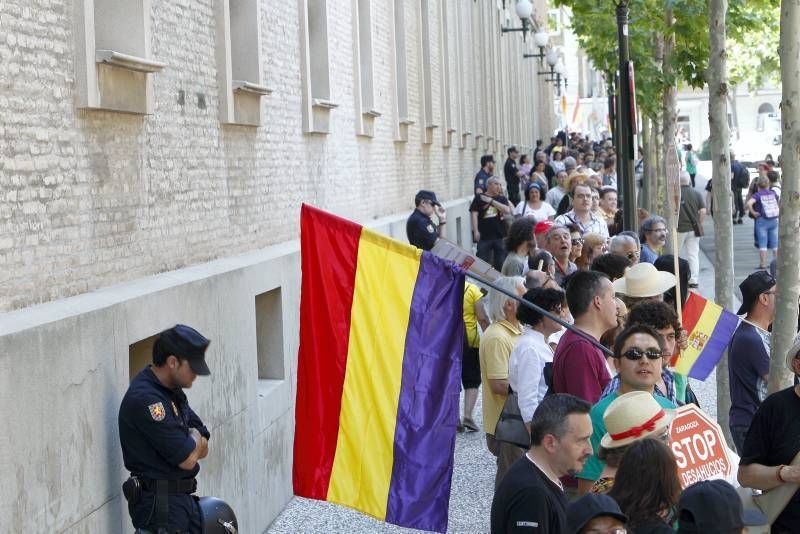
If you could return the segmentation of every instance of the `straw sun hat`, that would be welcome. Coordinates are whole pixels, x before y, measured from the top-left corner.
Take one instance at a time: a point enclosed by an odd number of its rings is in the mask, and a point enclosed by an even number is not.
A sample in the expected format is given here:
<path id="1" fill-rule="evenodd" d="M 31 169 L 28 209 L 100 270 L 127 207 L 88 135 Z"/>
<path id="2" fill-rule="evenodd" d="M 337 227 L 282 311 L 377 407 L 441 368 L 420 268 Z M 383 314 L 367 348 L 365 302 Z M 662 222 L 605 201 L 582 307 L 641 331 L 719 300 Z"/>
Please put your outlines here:
<path id="1" fill-rule="evenodd" d="M 628 445 L 638 440 L 651 436 L 659 436 L 670 424 L 675 416 L 675 410 L 663 409 L 649 392 L 633 391 L 622 395 L 610 403 L 603 416 L 603 421 L 607 430 L 600 443 L 603 448 L 610 449 Z"/>
<path id="2" fill-rule="evenodd" d="M 792 346 L 788 351 L 786 355 L 786 364 L 789 370 L 794 373 L 793 361 L 800 351 L 800 334 L 795 339 Z"/>
<path id="3" fill-rule="evenodd" d="M 654 265 L 646 262 L 641 262 L 627 269 L 623 278 L 618 279 L 613 282 L 615 292 L 620 293 L 629 297 L 639 298 L 652 297 L 659 295 L 670 289 L 676 285 L 676 276 L 670 272 L 658 271 Z"/>

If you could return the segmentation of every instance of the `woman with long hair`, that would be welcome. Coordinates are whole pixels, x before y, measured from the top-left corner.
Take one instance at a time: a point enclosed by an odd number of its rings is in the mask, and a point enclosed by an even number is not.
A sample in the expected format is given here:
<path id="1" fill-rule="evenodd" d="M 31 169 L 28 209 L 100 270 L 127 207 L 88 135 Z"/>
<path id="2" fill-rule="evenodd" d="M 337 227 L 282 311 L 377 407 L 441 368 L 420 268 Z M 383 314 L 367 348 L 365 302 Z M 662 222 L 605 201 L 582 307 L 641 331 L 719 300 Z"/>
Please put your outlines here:
<path id="1" fill-rule="evenodd" d="M 580 270 L 590 270 L 592 262 L 595 258 L 607 252 L 607 241 L 605 237 L 597 233 L 589 232 L 583 235 L 583 241 L 584 239 L 581 255 L 574 261 Z"/>
<path id="2" fill-rule="evenodd" d="M 608 495 L 616 500 L 623 512 L 629 519 L 628 528 L 637 534 L 673 534 L 672 525 L 681 490 L 675 458 L 668 445 L 656 439 L 648 438 L 632 443 L 622 458 L 616 473 L 613 487 Z"/>

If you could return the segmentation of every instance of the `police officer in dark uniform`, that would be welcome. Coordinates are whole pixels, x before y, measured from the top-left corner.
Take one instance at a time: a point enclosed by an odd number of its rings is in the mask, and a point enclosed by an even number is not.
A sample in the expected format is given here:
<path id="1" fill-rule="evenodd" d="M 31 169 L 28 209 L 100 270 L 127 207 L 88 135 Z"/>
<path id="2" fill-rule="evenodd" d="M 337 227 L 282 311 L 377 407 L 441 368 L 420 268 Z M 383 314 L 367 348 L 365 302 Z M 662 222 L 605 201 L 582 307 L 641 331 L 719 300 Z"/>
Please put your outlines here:
<path id="1" fill-rule="evenodd" d="M 424 250 L 431 250 L 439 237 L 444 237 L 444 226 L 446 223 L 446 211 L 438 201 L 434 192 L 427 190 L 420 190 L 415 197 L 415 204 L 416 208 L 407 221 L 407 233 L 408 241 L 413 245 Z M 438 221 L 438 227 L 433 221 L 431 217 L 436 214 Z"/>
<path id="2" fill-rule="evenodd" d="M 207 456 L 210 433 L 196 413 L 190 407 L 182 388 L 189 388 L 198 375 L 209 375 L 210 371 L 205 361 L 205 352 L 210 342 L 192 327 L 177 325 L 160 334 L 153 347 L 153 363 L 139 373 L 132 381 L 121 403 L 118 418 L 122 451 L 125 467 L 133 475 L 122 485 L 133 524 L 141 532 L 150 532 L 154 534 L 203 533 L 203 519 L 198 500 L 193 494 L 196 489 L 196 476 L 200 469 L 198 461 Z"/>

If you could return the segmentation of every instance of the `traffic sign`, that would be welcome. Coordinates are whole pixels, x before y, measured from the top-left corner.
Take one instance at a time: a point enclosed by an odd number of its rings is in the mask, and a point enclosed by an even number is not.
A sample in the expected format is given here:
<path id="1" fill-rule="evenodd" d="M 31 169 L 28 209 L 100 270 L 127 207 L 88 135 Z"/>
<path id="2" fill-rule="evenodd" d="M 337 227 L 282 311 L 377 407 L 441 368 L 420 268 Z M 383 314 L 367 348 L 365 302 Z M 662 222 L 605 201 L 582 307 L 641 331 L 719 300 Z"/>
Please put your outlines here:
<path id="1" fill-rule="evenodd" d="M 671 440 L 671 447 L 677 462 L 679 476 L 683 489 L 701 480 L 718 479 L 731 479 L 735 467 L 738 462 L 732 461 L 721 427 L 699 408 L 692 403 L 678 408 L 676 416 L 672 423 L 670 432 Z"/>

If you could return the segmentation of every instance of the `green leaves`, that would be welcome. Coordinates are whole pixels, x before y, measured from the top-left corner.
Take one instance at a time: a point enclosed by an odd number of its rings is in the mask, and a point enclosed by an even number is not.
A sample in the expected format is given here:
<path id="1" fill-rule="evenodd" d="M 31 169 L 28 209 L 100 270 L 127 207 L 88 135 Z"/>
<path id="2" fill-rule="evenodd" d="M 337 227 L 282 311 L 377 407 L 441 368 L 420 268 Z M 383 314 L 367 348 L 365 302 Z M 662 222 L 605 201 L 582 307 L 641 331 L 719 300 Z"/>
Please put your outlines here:
<path id="1" fill-rule="evenodd" d="M 661 99 L 666 88 L 683 84 L 697 89 L 705 85 L 705 73 L 709 63 L 708 10 L 707 0 L 629 0 L 629 46 L 631 59 L 636 67 L 637 103 L 643 112 L 652 117 L 656 116 L 661 108 Z M 780 0 L 729 0 L 727 23 L 729 68 L 731 83 L 747 82 L 752 88 L 779 78 L 778 41 Z M 617 28 L 614 2 L 608 0 L 554 0 L 554 5 L 570 7 L 572 14 L 571 25 L 580 45 L 597 70 L 609 73 L 616 72 L 618 64 Z M 667 60 L 672 68 L 672 76 L 665 75 L 663 66 L 656 56 L 657 43 L 660 39 L 674 37 L 675 46 Z M 668 8 L 672 8 L 673 17 L 672 24 L 667 24 L 665 13 Z"/>

